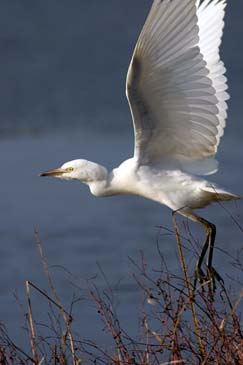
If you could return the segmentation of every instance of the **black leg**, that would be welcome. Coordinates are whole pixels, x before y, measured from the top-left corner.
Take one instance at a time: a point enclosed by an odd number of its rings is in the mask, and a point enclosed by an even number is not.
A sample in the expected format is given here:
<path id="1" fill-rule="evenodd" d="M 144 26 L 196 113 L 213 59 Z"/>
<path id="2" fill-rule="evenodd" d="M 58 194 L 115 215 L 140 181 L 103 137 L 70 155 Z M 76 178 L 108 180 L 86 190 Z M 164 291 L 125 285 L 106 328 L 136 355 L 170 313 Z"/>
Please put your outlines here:
<path id="1" fill-rule="evenodd" d="M 209 252 L 208 256 L 207 265 L 209 269 L 212 268 L 212 264 L 213 256 L 214 245 L 216 234 L 216 226 L 214 224 L 207 222 L 210 224 L 211 230 L 210 238 L 209 243 Z"/>
<path id="2" fill-rule="evenodd" d="M 208 281 L 210 286 L 210 291 L 215 291 L 216 287 L 215 283 L 215 279 L 220 282 L 223 282 L 223 279 L 221 277 L 213 267 L 212 265 L 214 245 L 216 234 L 216 229 L 215 225 L 201 217 L 198 216 L 191 211 L 185 210 L 180 212 L 181 214 L 194 221 L 202 225 L 206 232 L 206 239 L 204 244 L 198 261 L 196 266 L 194 284 L 194 288 L 195 290 L 198 279 L 201 284 Z M 208 250 L 207 267 L 207 274 L 206 276 L 201 268 L 203 262 Z"/>
<path id="3" fill-rule="evenodd" d="M 198 262 L 197 263 L 197 268 L 200 269 L 201 269 L 202 264 L 205 257 L 207 251 L 210 246 L 210 238 L 208 234 L 207 235 L 207 236 L 204 244 L 200 255 L 199 258 Z"/>
<path id="4" fill-rule="evenodd" d="M 194 280 L 194 284 L 193 286 L 194 290 L 195 290 L 198 279 L 199 281 L 202 285 L 204 281 L 205 283 L 206 277 L 206 276 L 203 271 L 201 267 L 205 256 L 209 246 L 209 236 L 207 236 L 200 255 L 198 262 L 197 262 L 194 276 L 195 276 Z"/>

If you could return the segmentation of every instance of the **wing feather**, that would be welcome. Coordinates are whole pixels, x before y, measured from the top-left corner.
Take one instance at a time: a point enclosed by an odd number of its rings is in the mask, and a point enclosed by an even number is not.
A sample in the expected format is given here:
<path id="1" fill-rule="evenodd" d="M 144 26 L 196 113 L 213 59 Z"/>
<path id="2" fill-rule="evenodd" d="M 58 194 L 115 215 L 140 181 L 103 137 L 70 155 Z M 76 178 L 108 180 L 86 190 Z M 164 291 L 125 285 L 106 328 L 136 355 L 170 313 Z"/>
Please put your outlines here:
<path id="1" fill-rule="evenodd" d="M 140 163 L 157 163 L 165 160 L 175 161 L 183 167 L 188 168 L 192 165 L 195 173 L 196 161 L 202 161 L 196 172 L 201 174 L 215 172 L 216 164 L 213 159 L 225 126 L 225 119 L 227 115 L 227 81 L 224 75 L 225 68 L 219 57 L 219 50 L 224 24 L 225 0 L 154 0 L 152 7 L 139 38 L 128 70 L 126 91 L 133 118 L 135 137 L 135 146 L 134 155 Z"/>
<path id="2" fill-rule="evenodd" d="M 212 85 L 215 89 L 215 94 L 218 100 L 217 106 L 218 108 L 218 112 L 217 116 L 219 121 L 217 138 L 216 151 L 224 132 L 225 125 L 226 125 L 225 121 L 227 117 L 227 106 L 226 102 L 229 98 L 229 94 L 226 92 L 227 88 L 227 80 L 224 75 L 226 71 L 223 63 L 220 59 L 219 50 L 221 44 L 224 25 L 224 19 L 226 3 L 226 0 L 215 0 L 211 1 L 207 0 L 202 2 L 198 1 L 197 5 L 198 7 L 198 20 L 199 28 L 200 48 L 206 62 L 208 70 L 210 71 L 209 76 L 212 81 Z"/>

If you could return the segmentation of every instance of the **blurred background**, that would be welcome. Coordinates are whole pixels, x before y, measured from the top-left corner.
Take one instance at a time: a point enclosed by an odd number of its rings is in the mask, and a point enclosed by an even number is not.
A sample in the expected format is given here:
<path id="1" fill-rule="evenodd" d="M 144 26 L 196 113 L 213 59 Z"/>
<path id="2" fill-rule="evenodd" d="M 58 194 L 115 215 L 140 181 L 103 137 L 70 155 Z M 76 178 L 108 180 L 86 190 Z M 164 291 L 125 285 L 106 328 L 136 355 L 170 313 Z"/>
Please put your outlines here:
<path id="1" fill-rule="evenodd" d="M 170 270 L 179 271 L 175 238 L 157 227 L 162 226 L 172 229 L 171 213 L 168 209 L 157 204 L 137 197 L 115 197 L 111 199 L 95 199 L 82 184 L 41 178 L 37 174 L 45 170 L 58 167 L 63 162 L 77 158 L 86 158 L 103 164 L 111 169 L 133 154 L 133 135 L 131 117 L 125 95 L 125 82 L 127 69 L 134 46 L 152 2 L 151 0 L 91 0 L 87 1 L 47 0 L 36 1 L 28 0 L 2 0 L 0 4 L 0 162 L 1 170 L 0 193 L 1 209 L 0 232 L 0 321 L 6 324 L 9 331 L 19 345 L 23 342 L 21 326 L 25 324 L 20 302 L 25 303 L 25 280 L 30 280 L 42 288 L 47 287 L 35 241 L 34 230 L 38 230 L 59 293 L 65 305 L 70 304 L 74 290 L 84 297 L 91 278 L 101 290 L 106 285 L 99 269 L 101 266 L 118 297 L 118 310 L 124 327 L 135 333 L 138 325 L 137 307 L 141 297 L 131 274 L 134 270 L 127 257 L 139 260 L 139 251 L 143 251 L 149 266 L 155 268 L 159 266 L 157 250 L 157 241 L 164 254 Z M 210 178 L 238 194 L 243 194 L 243 176 L 242 172 L 243 154 L 242 90 L 243 78 L 243 25 L 242 20 L 243 2 L 229 1 L 222 51 L 222 57 L 227 67 L 231 98 L 229 105 L 228 127 L 220 146 L 218 157 L 221 163 L 219 172 Z M 217 204 L 203 211 L 203 216 L 217 224 L 218 230 L 216 246 L 235 256 L 242 246 L 242 232 L 232 220 L 230 214 L 241 224 L 243 208 L 240 202 L 226 204 L 229 214 Z M 83 299 L 75 309 L 79 335 L 94 339 L 100 335 L 96 328 L 103 327 L 96 312 L 90 303 Z M 226 281 L 232 276 L 237 279 L 237 271 L 232 271 L 232 259 L 224 252 L 217 250 L 215 256 L 215 266 Z M 46 313 L 45 300 L 34 294 L 34 315 L 42 320 Z M 196 238 L 203 241 L 203 231 L 191 222 L 190 227 Z M 73 280 L 66 270 L 72 273 L 80 289 L 75 288 L 68 283 Z M 191 269 L 195 263 L 195 257 L 191 264 Z"/>

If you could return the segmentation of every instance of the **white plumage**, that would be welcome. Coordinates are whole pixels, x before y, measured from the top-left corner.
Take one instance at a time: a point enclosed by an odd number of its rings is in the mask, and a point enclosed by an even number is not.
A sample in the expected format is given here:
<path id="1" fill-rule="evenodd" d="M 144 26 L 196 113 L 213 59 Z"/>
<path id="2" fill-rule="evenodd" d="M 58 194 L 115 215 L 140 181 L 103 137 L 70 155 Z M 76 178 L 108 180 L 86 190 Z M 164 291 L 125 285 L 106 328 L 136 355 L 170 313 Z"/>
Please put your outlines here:
<path id="1" fill-rule="evenodd" d="M 175 160 L 176 165 L 187 171 L 199 174 L 208 174 L 217 171 L 217 162 L 212 159 L 217 151 L 217 147 L 225 125 L 226 111 L 227 107 L 225 101 L 228 97 L 224 66 L 219 57 L 219 47 L 222 35 L 225 1 L 203 1 L 200 7 L 198 2 L 187 0 L 162 1 L 156 0 L 153 4 L 152 8 L 137 43 L 129 69 L 127 80 L 127 93 L 133 117 L 135 129 L 135 156 L 141 161 L 158 162 L 166 159 Z"/>
<path id="2" fill-rule="evenodd" d="M 223 31 L 226 0 L 155 0 L 140 35 L 132 57 L 127 76 L 126 92 L 132 115 L 135 139 L 134 156 L 109 173 L 104 167 L 86 160 L 76 160 L 65 163 L 61 168 L 43 173 L 42 176 L 55 176 L 62 179 L 77 179 L 87 184 L 94 195 L 101 196 L 120 194 L 133 194 L 140 195 L 166 205 L 175 211 L 203 225 L 206 231 L 206 241 L 196 269 L 196 278 L 203 280 L 210 277 L 221 279 L 212 267 L 213 246 L 216 230 L 214 225 L 194 213 L 193 209 L 201 208 L 215 201 L 238 199 L 239 197 L 198 176 L 211 174 L 217 171 L 218 164 L 214 157 L 224 131 L 227 114 L 227 82 L 224 64 L 220 59 L 219 52 Z M 207 248 L 209 252 L 207 261 L 208 273 L 207 277 L 202 271 L 201 267 Z"/>

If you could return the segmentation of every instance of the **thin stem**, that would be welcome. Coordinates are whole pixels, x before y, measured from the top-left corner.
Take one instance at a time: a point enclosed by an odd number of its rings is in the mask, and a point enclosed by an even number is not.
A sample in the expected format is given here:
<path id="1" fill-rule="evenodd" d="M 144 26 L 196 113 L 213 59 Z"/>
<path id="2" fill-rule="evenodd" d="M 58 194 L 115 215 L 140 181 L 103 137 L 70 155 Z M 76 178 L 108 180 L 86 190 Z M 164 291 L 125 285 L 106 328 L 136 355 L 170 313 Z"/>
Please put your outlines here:
<path id="1" fill-rule="evenodd" d="M 67 315 L 65 310 L 64 309 L 60 299 L 55 289 L 49 270 L 47 262 L 45 256 L 43 252 L 42 245 L 37 231 L 35 231 L 35 236 L 38 248 L 41 258 L 46 276 L 48 280 L 51 290 L 54 296 L 58 306 L 60 308 L 65 324 L 66 324 L 67 334 L 69 338 L 71 348 L 72 358 L 73 365 L 77 365 L 78 361 L 76 357 L 74 341 L 72 336 L 71 329 L 71 323 L 72 317 L 69 315 Z"/>
<path id="2" fill-rule="evenodd" d="M 39 363 L 37 350 L 36 341 L 36 336 L 33 318 L 31 302 L 30 295 L 30 286 L 28 281 L 26 281 L 26 290 L 28 305 L 28 315 L 27 315 L 29 327 L 30 327 L 30 336 L 31 348 L 33 357 L 35 364 L 37 364 Z"/>

